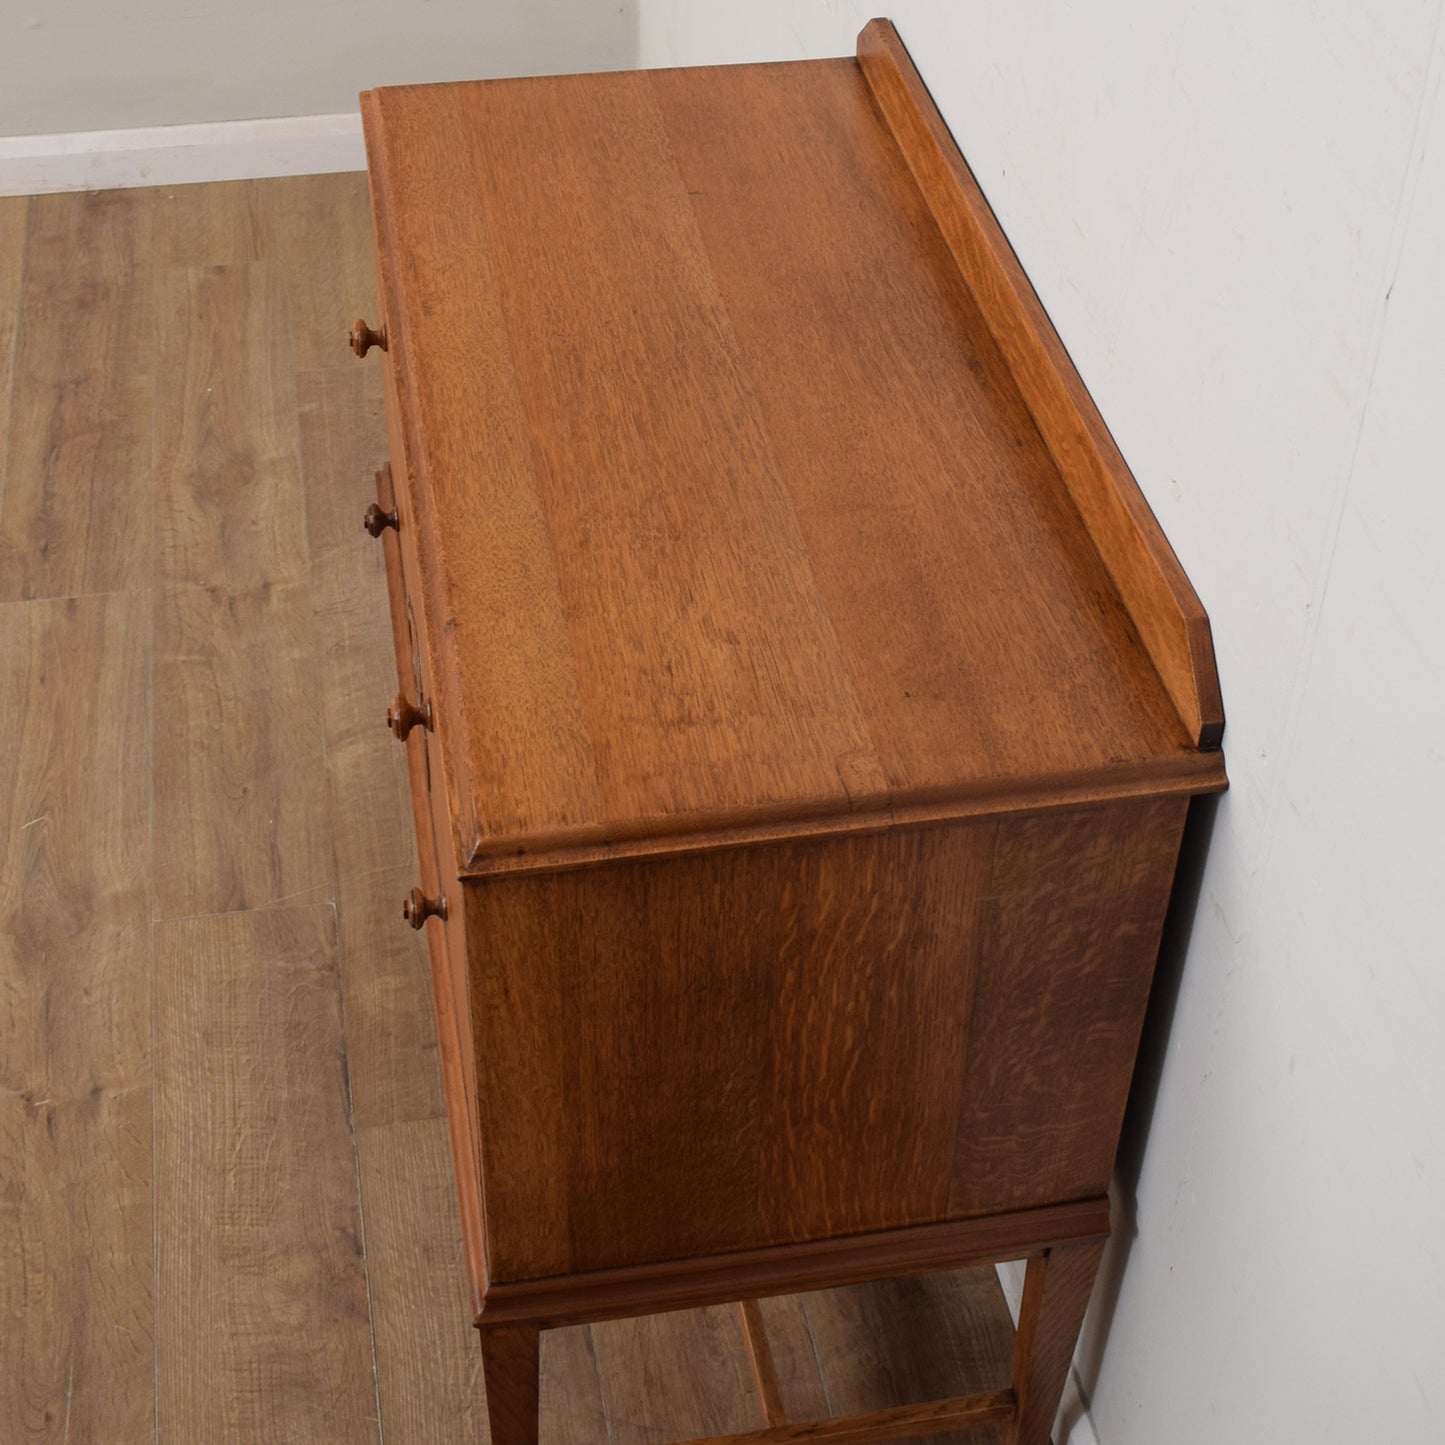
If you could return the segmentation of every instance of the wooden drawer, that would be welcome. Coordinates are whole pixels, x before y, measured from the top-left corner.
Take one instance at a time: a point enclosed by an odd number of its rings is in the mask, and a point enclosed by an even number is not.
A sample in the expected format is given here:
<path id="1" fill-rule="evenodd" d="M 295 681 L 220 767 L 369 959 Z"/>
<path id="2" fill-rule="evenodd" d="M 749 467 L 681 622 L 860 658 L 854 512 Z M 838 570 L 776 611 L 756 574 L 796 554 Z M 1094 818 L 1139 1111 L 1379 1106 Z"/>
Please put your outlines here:
<path id="1" fill-rule="evenodd" d="M 426 920 L 441 1061 L 464 1226 L 464 1239 L 475 1310 L 480 1308 L 482 1281 L 486 1279 L 481 1230 L 479 1145 L 475 1102 L 475 1056 L 472 1038 L 470 992 L 466 963 L 464 896 L 456 865 L 445 787 L 441 736 L 434 728 L 416 724 L 404 741 L 416 837 L 420 892 L 428 898 L 444 900 L 446 917 Z M 424 615 L 407 580 L 417 572 L 413 514 L 407 489 L 395 487 L 395 462 L 378 472 L 378 504 L 384 512 L 397 511 L 397 527 L 384 530 L 381 539 L 400 690 L 411 701 L 435 699 Z"/>

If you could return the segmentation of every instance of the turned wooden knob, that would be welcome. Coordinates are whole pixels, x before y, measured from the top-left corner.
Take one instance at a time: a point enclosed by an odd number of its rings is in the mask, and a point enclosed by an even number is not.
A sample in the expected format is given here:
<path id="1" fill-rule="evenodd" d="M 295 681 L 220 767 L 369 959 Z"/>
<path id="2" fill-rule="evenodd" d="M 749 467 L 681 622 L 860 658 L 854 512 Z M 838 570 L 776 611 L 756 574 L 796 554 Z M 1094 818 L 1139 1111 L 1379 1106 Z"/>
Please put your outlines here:
<path id="1" fill-rule="evenodd" d="M 351 347 L 358 357 L 364 357 L 373 345 L 384 351 L 388 350 L 387 331 L 385 325 L 376 330 L 371 329 L 364 319 L 358 319 L 351 329 L 349 338 Z"/>
<path id="2" fill-rule="evenodd" d="M 365 530 L 374 538 L 379 538 L 382 532 L 388 528 L 398 529 L 399 525 L 398 514 L 395 508 L 384 511 L 378 503 L 372 502 L 365 511 L 363 524 Z"/>
<path id="3" fill-rule="evenodd" d="M 436 917 L 444 921 L 447 917 L 447 903 L 444 895 L 432 899 L 423 894 L 419 888 L 413 888 L 403 900 L 403 918 L 414 929 L 420 930 L 428 917 Z"/>
<path id="4" fill-rule="evenodd" d="M 423 699 L 419 707 L 415 706 L 402 694 L 397 694 L 387 711 L 387 723 L 390 729 L 399 740 L 405 741 L 414 727 L 419 724 L 428 730 L 432 729 L 432 710 L 430 701 Z"/>

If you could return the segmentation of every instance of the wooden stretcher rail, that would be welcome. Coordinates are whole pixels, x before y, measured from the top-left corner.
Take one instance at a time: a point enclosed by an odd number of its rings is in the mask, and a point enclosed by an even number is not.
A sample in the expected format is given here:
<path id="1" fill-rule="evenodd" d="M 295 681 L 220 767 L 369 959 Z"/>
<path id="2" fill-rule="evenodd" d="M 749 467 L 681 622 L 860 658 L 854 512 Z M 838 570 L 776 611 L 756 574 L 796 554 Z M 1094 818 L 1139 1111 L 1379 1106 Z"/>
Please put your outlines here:
<path id="1" fill-rule="evenodd" d="M 857 1416 L 783 1424 L 753 1431 L 685 1442 L 685 1445 L 786 1445 L 790 1442 L 827 1442 L 831 1445 L 870 1445 L 874 1442 L 907 1439 L 951 1430 L 1014 1420 L 1018 1404 L 1013 1389 L 1002 1390 L 916 1405 L 908 1405 Z"/>

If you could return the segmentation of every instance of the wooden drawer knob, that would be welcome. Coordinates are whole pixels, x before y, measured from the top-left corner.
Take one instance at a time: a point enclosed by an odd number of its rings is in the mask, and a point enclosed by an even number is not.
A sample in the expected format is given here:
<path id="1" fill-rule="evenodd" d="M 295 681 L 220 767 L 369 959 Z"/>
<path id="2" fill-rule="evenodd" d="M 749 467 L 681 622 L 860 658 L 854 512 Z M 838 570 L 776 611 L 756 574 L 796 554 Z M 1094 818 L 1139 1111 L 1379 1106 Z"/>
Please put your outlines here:
<path id="1" fill-rule="evenodd" d="M 403 918 L 413 929 L 420 930 L 428 917 L 436 917 L 444 921 L 447 919 L 447 904 L 444 894 L 435 899 L 429 898 L 418 888 L 413 888 L 403 900 Z"/>
<path id="2" fill-rule="evenodd" d="M 358 357 L 365 357 L 371 347 L 375 346 L 384 351 L 388 350 L 387 330 L 385 324 L 375 331 L 362 319 L 358 319 L 351 328 L 349 340 L 352 349 Z"/>
<path id="3" fill-rule="evenodd" d="M 419 724 L 429 731 L 432 727 L 433 714 L 430 700 L 424 699 L 419 706 L 414 706 L 403 694 L 397 694 L 387 711 L 387 725 L 399 741 L 405 741 L 414 727 Z"/>
<path id="4" fill-rule="evenodd" d="M 395 529 L 400 528 L 397 509 L 385 510 L 377 503 L 373 502 L 368 507 L 364 515 L 363 528 L 374 538 L 379 538 L 382 532 L 388 528 Z"/>
<path id="5" fill-rule="evenodd" d="M 418 722 L 430 733 L 432 729 L 432 709 L 431 698 L 423 698 L 420 707 L 412 707 L 410 700 L 398 692 L 386 712 L 386 724 L 399 741 L 405 742 Z"/>

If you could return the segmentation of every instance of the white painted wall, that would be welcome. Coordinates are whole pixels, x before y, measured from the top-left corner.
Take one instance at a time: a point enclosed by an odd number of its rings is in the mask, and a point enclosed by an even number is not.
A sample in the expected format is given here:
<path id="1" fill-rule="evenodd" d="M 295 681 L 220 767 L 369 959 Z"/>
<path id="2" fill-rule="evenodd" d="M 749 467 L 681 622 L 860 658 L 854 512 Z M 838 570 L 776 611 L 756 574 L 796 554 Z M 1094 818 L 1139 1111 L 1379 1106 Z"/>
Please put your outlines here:
<path id="1" fill-rule="evenodd" d="M 1226 747 L 1233 787 L 1219 807 L 1156 1097 L 1142 1097 L 1130 1127 L 1150 1126 L 1141 1162 L 1123 1171 L 1119 1239 L 1097 1293 L 1079 1363 L 1101 1445 L 1318 1445 L 1445 1441 L 1445 584 L 1445 105 L 1440 105 L 1443 0 L 1009 0 L 894 0 L 892 15 L 1212 616 L 1229 718 Z M 850 0 L 641 0 L 641 58 L 649 66 L 847 54 L 870 9 Z"/>
<path id="2" fill-rule="evenodd" d="M 372 85 L 625 67 L 636 63 L 637 0 L 126 0 L 6 0 L 0 7 L 0 137 L 352 112 L 358 91 Z"/>

